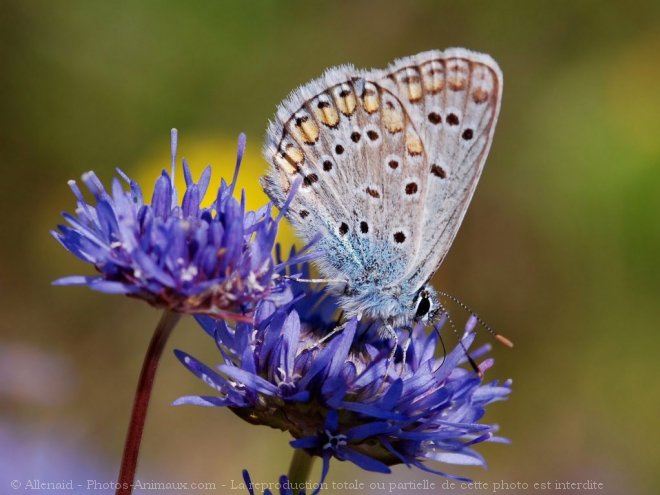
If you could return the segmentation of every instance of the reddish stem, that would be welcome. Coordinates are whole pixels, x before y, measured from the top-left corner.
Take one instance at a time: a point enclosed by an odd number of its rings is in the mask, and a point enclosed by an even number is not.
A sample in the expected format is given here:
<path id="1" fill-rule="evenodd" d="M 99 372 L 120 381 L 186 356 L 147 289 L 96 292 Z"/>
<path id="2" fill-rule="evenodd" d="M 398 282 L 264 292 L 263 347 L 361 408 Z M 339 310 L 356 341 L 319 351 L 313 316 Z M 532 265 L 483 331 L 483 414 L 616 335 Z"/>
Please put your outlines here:
<path id="1" fill-rule="evenodd" d="M 144 359 L 134 400 L 131 418 L 127 434 L 117 486 L 116 495 L 128 495 L 132 494 L 140 446 L 156 371 L 163 351 L 167 341 L 172 331 L 181 317 L 179 313 L 165 310 L 156 328 L 152 337 Z"/>

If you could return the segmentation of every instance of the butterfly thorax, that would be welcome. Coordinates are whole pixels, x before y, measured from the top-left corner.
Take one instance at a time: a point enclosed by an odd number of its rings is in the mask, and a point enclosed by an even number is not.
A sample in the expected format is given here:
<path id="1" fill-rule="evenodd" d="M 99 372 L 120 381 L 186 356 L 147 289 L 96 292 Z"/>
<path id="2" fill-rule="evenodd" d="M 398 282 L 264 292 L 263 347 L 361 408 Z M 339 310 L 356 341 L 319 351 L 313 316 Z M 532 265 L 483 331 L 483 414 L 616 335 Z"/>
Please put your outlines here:
<path id="1" fill-rule="evenodd" d="M 349 285 L 329 285 L 329 290 L 338 296 L 341 306 L 344 310 L 346 318 L 359 317 L 383 322 L 395 327 L 401 327 L 423 319 L 437 306 L 435 291 L 427 286 L 422 288 L 412 287 L 406 283 L 400 285 L 380 286 L 377 281 L 364 281 Z M 423 289 L 425 296 L 431 303 L 428 309 L 421 316 L 418 311 L 418 305 L 420 298 L 420 294 Z"/>

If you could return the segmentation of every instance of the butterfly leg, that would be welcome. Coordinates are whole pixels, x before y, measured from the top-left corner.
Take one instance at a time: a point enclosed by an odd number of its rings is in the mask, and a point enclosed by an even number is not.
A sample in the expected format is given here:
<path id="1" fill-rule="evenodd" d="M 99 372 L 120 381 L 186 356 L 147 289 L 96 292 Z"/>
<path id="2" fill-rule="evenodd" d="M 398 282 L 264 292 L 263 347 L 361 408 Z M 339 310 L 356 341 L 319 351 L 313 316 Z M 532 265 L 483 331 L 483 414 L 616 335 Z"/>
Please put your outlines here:
<path id="1" fill-rule="evenodd" d="M 405 365 L 407 356 L 407 352 L 411 342 L 411 333 L 410 333 L 405 341 L 402 346 L 402 371 L 403 369 L 403 365 Z"/>
<path id="2" fill-rule="evenodd" d="M 324 343 L 330 339 L 335 335 L 340 332 L 344 329 L 347 323 L 347 321 L 339 326 L 335 327 L 332 331 L 323 337 L 319 340 L 319 344 L 320 344 Z"/>
<path id="3" fill-rule="evenodd" d="M 388 358 L 385 372 L 385 376 L 388 376 L 390 367 L 394 360 L 395 354 L 397 349 L 399 345 L 399 341 L 398 336 L 391 324 L 387 322 L 383 322 L 382 332 L 393 341 L 393 345 L 390 352 Z"/>
<path id="4" fill-rule="evenodd" d="M 304 283 L 345 283 L 346 281 L 342 279 L 327 279 L 317 278 L 311 279 L 291 277 L 291 276 L 286 275 L 281 277 L 284 279 Z"/>
<path id="5" fill-rule="evenodd" d="M 319 344 L 321 344 L 332 338 L 335 335 L 340 332 L 345 328 L 349 321 L 345 321 L 344 323 L 340 325 L 335 327 L 330 333 L 323 337 L 319 340 Z M 362 315 L 361 313 L 357 315 L 357 317 L 358 323 L 361 319 Z M 342 317 L 343 313 L 343 311 L 342 311 L 338 321 L 340 321 Z"/>

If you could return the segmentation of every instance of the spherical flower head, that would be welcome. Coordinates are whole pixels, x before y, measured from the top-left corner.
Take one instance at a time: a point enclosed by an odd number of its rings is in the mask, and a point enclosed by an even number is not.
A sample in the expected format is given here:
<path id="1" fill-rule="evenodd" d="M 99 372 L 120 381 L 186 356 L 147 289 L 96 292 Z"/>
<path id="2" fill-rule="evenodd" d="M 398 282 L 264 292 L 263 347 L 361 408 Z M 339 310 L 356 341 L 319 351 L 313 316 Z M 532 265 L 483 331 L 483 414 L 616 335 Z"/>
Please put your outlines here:
<path id="1" fill-rule="evenodd" d="M 245 135 L 240 135 L 234 177 L 229 185 L 223 179 L 214 202 L 210 208 L 200 207 L 209 185 L 211 174 L 210 166 L 204 170 L 198 182 L 194 182 L 188 164 L 183 159 L 183 171 L 186 187 L 179 205 L 179 194 L 173 182 L 176 159 L 177 132 L 172 130 L 172 173 L 163 172 L 156 182 L 150 205 L 145 203 L 140 186 L 118 169 L 121 179 L 113 179 L 109 193 L 92 171 L 82 175 L 82 181 L 95 200 L 95 204 L 87 203 L 76 181 L 68 182 L 77 200 L 76 214 L 62 214 L 69 225 L 59 225 L 53 235 L 67 250 L 95 267 L 100 275 L 66 277 L 55 281 L 56 285 L 84 285 L 103 292 L 124 294 L 176 312 L 214 315 L 221 318 L 248 319 L 257 302 L 265 298 L 281 295 L 283 288 L 277 284 L 276 268 L 272 256 L 280 216 L 272 219 L 270 203 L 255 212 L 246 210 L 244 193 L 239 203 L 233 196 L 240 164 L 245 148 Z M 122 185 L 122 179 L 128 187 L 127 191 Z"/>
<path id="2" fill-rule="evenodd" d="M 294 439 L 290 444 L 324 460 L 323 480 L 331 458 L 350 461 L 366 470 L 387 473 L 392 465 L 401 463 L 440 474 L 446 474 L 428 466 L 425 461 L 485 466 L 485 459 L 471 447 L 479 442 L 503 440 L 493 436 L 497 426 L 480 423 L 487 404 L 506 398 L 510 391 L 510 381 L 483 383 L 478 373 L 465 365 L 468 361 L 466 351 L 474 340 L 475 317 L 470 318 L 460 344 L 448 354 L 439 351 L 441 323 L 428 335 L 420 324 L 411 331 L 400 330 L 400 343 L 411 337 L 404 363 L 400 349 L 394 363 L 388 363 L 390 342 L 377 338 L 377 322 L 350 320 L 330 339 L 325 340 L 327 318 L 322 313 L 338 309 L 333 300 L 316 291 L 307 289 L 297 294 L 291 302 L 279 307 L 269 301 L 259 304 L 253 323 L 239 323 L 234 326 L 206 317 L 197 318 L 203 329 L 214 338 L 225 362 L 213 370 L 182 351 L 175 351 L 182 363 L 215 391 L 214 395 L 182 397 L 174 403 L 226 407 L 250 423 L 266 425 L 290 432 Z M 478 364 L 481 375 L 492 366 L 493 360 L 487 359 Z M 486 346 L 471 352 L 472 359 L 478 359 L 490 349 Z"/>

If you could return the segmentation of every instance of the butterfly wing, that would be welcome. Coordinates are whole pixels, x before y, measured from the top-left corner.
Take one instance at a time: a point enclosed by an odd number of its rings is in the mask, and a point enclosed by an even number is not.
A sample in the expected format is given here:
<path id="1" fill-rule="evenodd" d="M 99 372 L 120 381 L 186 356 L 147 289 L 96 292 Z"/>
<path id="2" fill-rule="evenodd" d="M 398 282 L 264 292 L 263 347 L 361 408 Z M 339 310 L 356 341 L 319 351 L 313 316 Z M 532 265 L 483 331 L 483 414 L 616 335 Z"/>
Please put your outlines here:
<path id="1" fill-rule="evenodd" d="M 427 178 L 425 166 L 428 160 L 421 139 L 404 107 L 393 91 L 384 88 L 376 82 L 383 75 L 382 71 L 359 72 L 350 66 L 328 70 L 324 76 L 301 87 L 282 103 L 268 131 L 264 154 L 272 167 L 263 182 L 264 188 L 276 205 L 281 206 L 296 177 L 303 181 L 286 215 L 302 237 L 308 241 L 322 233 L 318 246 L 324 254 L 317 263 L 324 277 L 346 279 L 351 285 L 370 284 L 375 288 L 392 285 L 408 271 L 419 249 L 422 222 L 410 220 L 420 217 L 419 201 Z"/>
<path id="2" fill-rule="evenodd" d="M 420 234 L 418 250 L 403 279 L 414 287 L 419 287 L 431 277 L 446 255 L 461 224 L 483 169 L 492 140 L 500 108 L 503 82 L 502 74 L 497 64 L 490 56 L 459 48 L 442 51 L 431 51 L 395 61 L 378 82 L 384 88 L 397 95 L 421 137 L 427 159 L 424 172 L 425 184 L 423 208 L 418 227 Z"/>

